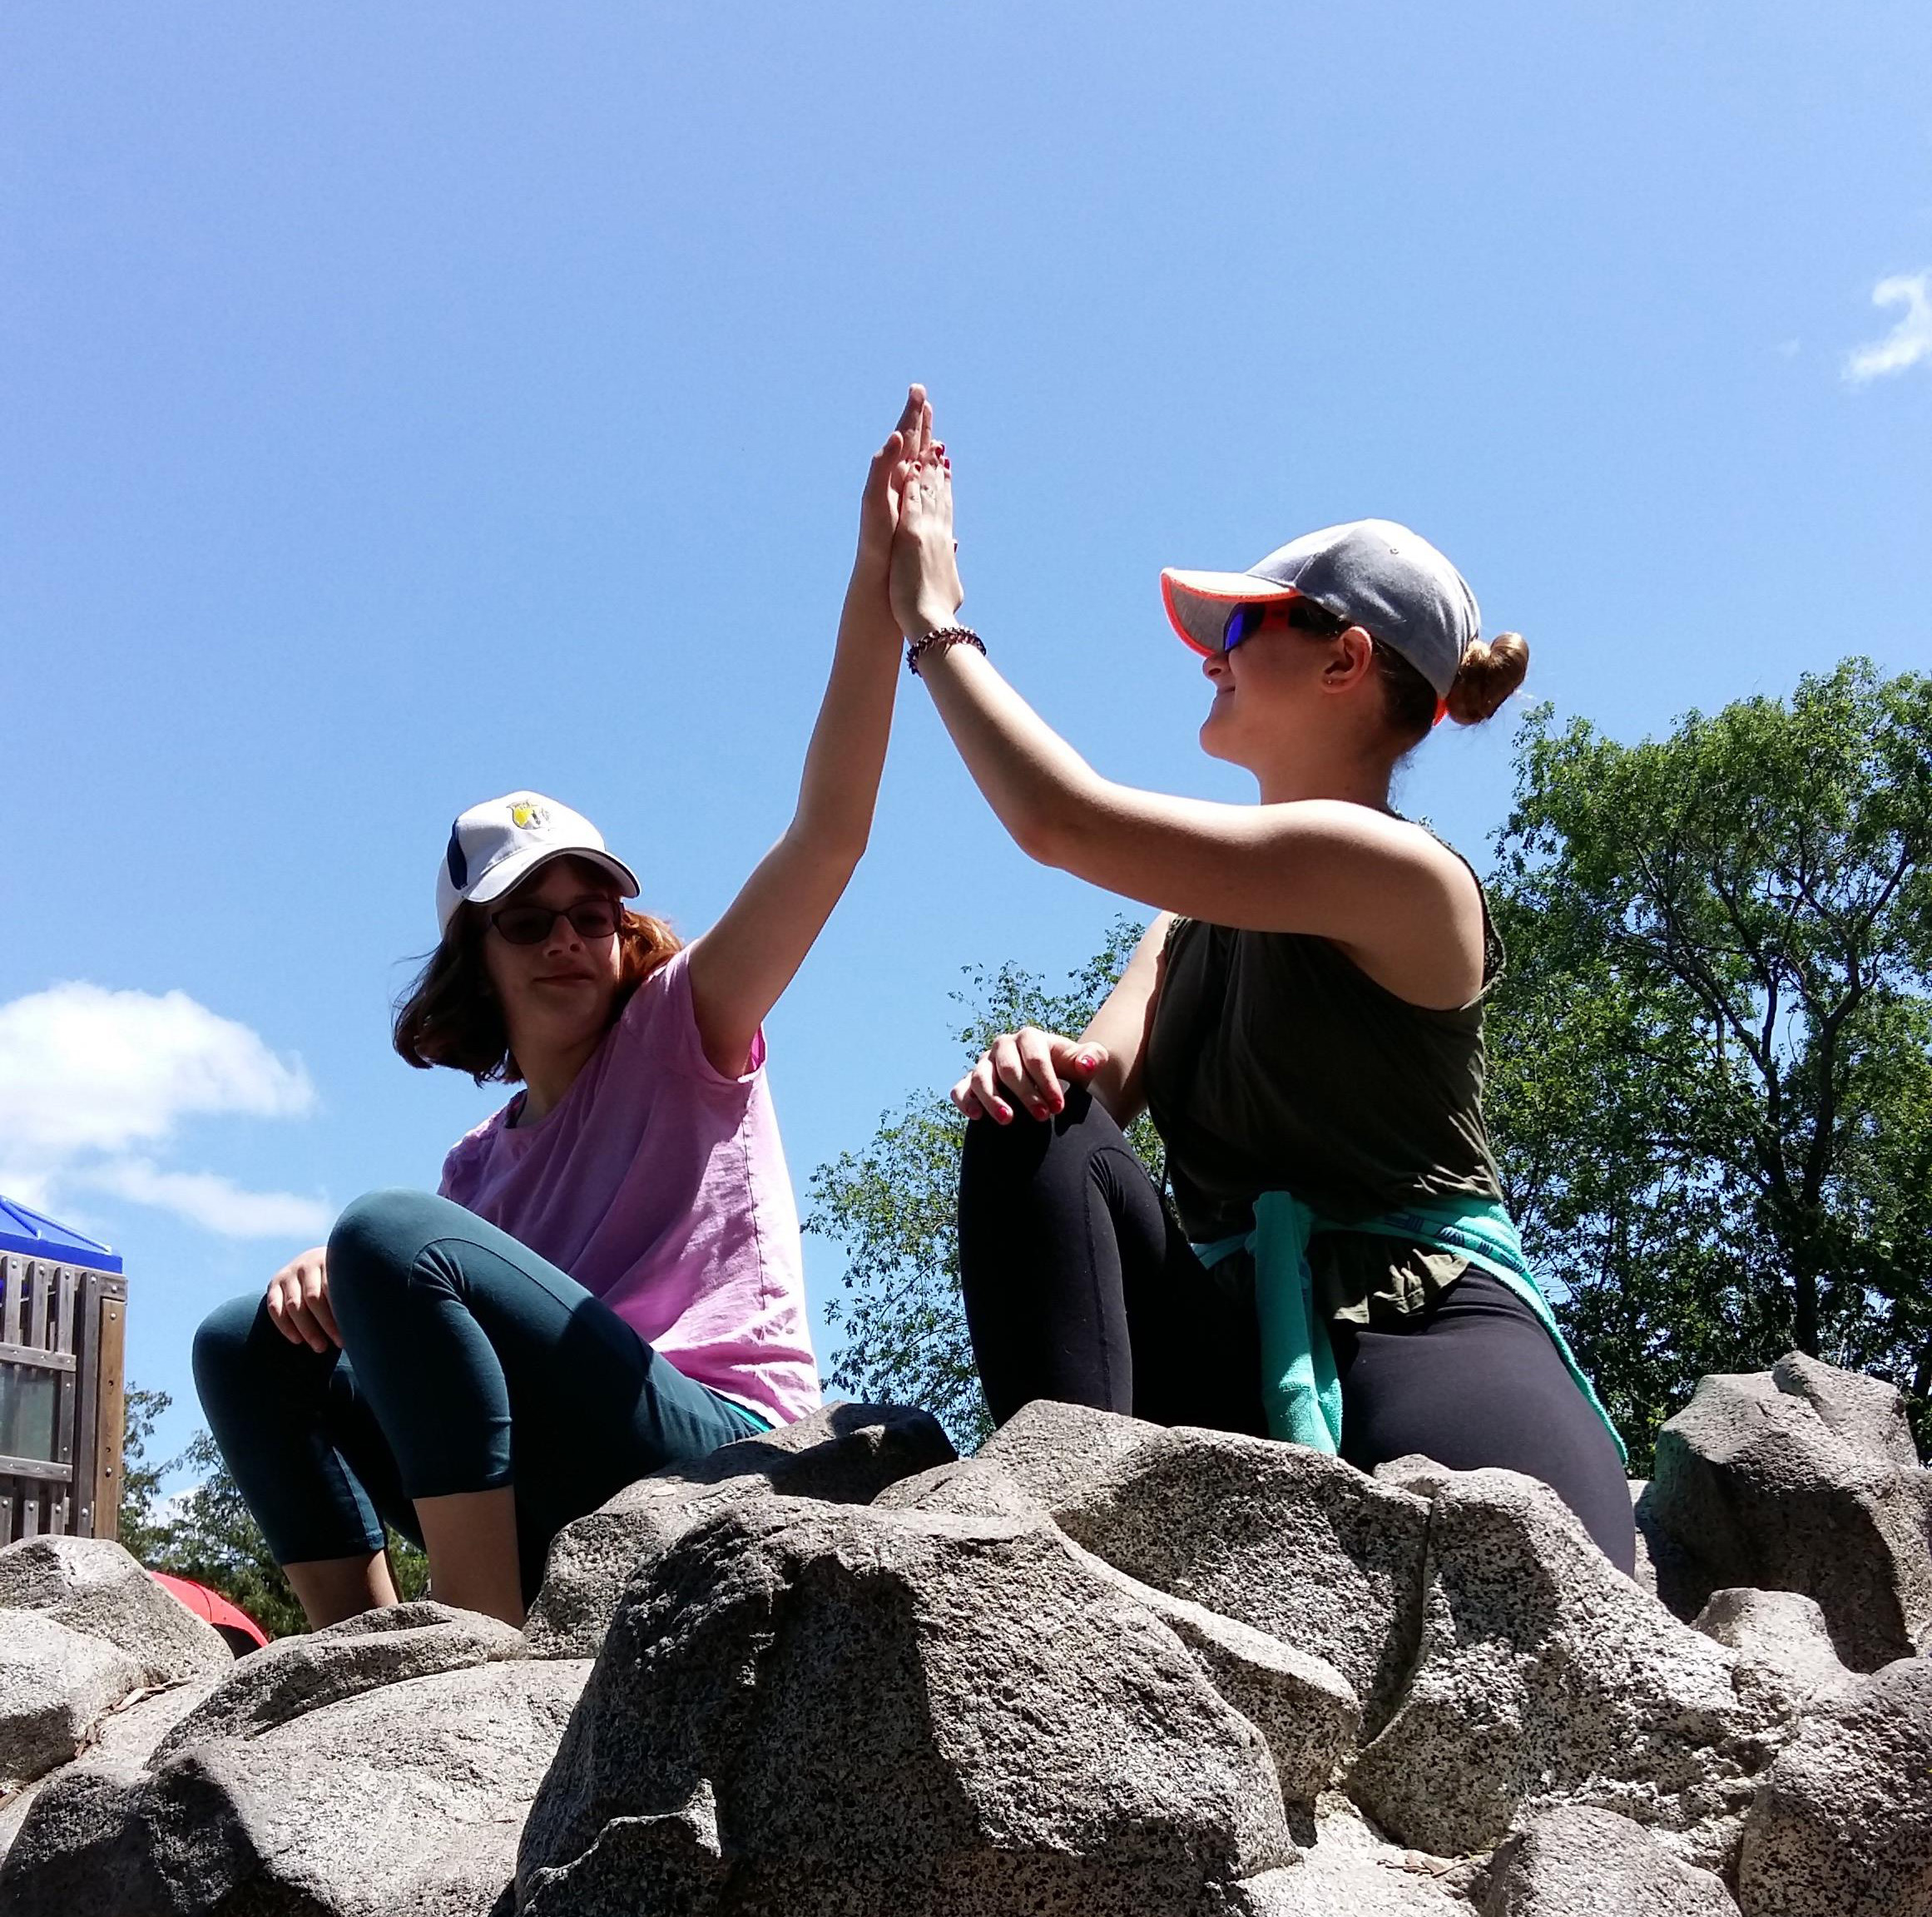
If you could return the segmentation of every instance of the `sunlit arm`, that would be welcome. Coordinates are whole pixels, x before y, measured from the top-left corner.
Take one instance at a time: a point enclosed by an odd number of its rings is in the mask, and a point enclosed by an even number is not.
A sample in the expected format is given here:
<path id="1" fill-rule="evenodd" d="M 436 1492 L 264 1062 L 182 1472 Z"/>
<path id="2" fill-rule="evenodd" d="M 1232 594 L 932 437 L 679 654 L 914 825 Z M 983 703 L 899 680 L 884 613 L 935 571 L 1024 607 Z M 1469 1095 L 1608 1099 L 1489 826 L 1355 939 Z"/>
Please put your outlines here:
<path id="1" fill-rule="evenodd" d="M 1226 805 L 1147 792 L 1104 779 L 1036 715 L 982 654 L 962 645 L 924 654 L 920 673 L 971 775 L 1017 845 L 1032 858 L 1162 910 L 1248 929 L 1318 934 L 1345 944 L 1385 945 L 1401 924 L 1438 925 L 1459 878 L 1418 829 L 1367 806 L 1325 799 L 1254 805 Z"/>
<path id="2" fill-rule="evenodd" d="M 855 572 L 845 603 L 830 679 L 806 752 L 795 811 L 783 835 L 760 862 L 724 914 L 693 946 L 689 963 L 695 1009 L 707 1056 L 716 1068 L 731 1075 L 743 1071 L 759 1027 L 792 979 L 842 894 L 868 843 L 889 737 L 899 666 L 899 632 L 877 575 Z"/>

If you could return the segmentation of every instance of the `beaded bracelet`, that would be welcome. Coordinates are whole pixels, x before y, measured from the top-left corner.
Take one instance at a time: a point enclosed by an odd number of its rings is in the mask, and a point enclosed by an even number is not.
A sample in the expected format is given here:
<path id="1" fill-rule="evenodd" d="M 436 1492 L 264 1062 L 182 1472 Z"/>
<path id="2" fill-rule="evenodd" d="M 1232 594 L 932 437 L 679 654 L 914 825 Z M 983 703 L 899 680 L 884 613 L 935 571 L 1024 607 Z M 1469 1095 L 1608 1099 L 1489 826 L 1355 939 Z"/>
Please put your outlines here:
<path id="1" fill-rule="evenodd" d="M 963 626 L 952 626 L 936 629 L 909 644 L 906 657 L 907 669 L 915 676 L 919 676 L 918 656 L 929 647 L 938 646 L 943 649 L 961 642 L 973 646 L 983 656 L 986 652 L 984 643 L 975 632 Z"/>

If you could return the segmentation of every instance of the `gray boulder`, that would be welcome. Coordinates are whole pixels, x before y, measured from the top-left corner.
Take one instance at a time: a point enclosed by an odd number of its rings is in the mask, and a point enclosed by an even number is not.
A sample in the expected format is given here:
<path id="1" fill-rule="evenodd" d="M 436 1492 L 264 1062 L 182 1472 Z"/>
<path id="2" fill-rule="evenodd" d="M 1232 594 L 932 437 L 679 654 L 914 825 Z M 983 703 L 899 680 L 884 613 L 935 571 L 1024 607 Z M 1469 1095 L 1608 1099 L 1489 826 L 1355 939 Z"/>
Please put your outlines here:
<path id="1" fill-rule="evenodd" d="M 179 1719 L 195 1706 L 213 1687 L 215 1679 L 204 1678 L 176 1686 L 134 1692 L 96 1721 L 80 1757 L 72 1765 L 52 1771 L 37 1783 L 16 1787 L 10 1796 L 0 1791 L 0 1860 L 3 1860 L 38 1794 L 55 1780 L 84 1766 L 94 1767 L 121 1783 L 131 1780 L 146 1766 L 160 1741 Z"/>
<path id="2" fill-rule="evenodd" d="M 1439 1858 L 1389 1844 L 1378 1836 L 1345 1801 L 1324 1801 L 1314 1838 L 1291 1865 L 1262 1875 L 1243 1886 L 1253 1917 L 1473 1917 L 1465 1894 L 1478 1869 L 1468 1860 Z"/>
<path id="3" fill-rule="evenodd" d="M 1108 1580 L 1164 1622 L 1189 1648 L 1221 1695 L 1261 1731 L 1274 1758 L 1284 1797 L 1293 1806 L 1310 1803 L 1355 1747 L 1362 1713 L 1353 1687 L 1325 1660 L 1226 1616 L 1141 1582 L 1079 1545 L 1068 1545 L 1097 1576 Z M 1161 1429 L 1129 1419 L 1043 1401 L 1026 1408 L 996 1438 L 1019 1426 L 1025 1449 L 985 1447 L 974 1457 L 904 1479 L 875 1499 L 874 1508 L 1033 1523 L 1050 1522 L 1048 1498 L 1068 1496 Z M 1067 1469 L 1055 1464 L 1052 1439 L 1063 1430 L 1072 1438 Z M 1013 1460 L 1022 1476 L 1017 1480 L 999 1460 Z M 1125 1437 L 1127 1443 L 1107 1445 L 1109 1436 Z"/>
<path id="4" fill-rule="evenodd" d="M 1146 1421 L 1088 1407 L 1042 1399 L 1029 1403 L 987 1439 L 974 1454 L 976 1461 L 993 1466 L 1048 1511 L 1063 1503 L 1143 1445 L 1163 1437 L 1166 1428 Z"/>
<path id="5" fill-rule="evenodd" d="M 151 1578 L 121 1546 L 111 1540 L 45 1535 L 0 1547 L 0 1635 L 7 1629 L 6 1610 L 31 1611 L 113 1645 L 137 1661 L 144 1685 L 162 1686 L 220 1672 L 232 1665 L 232 1654 L 222 1637 Z"/>
<path id="6" fill-rule="evenodd" d="M 1679 1862 L 1640 1825 L 1615 1813 L 1578 1806 L 1563 1806 L 1537 1811 L 1498 1850 L 1493 1860 L 1481 1917 L 1736 1917 L 1736 1908 L 1717 1875 Z"/>
<path id="7" fill-rule="evenodd" d="M 1078 1543 L 1142 1583 L 1237 1620 L 1333 1666 L 1361 1700 L 1365 1728 L 1372 1733 L 1385 1718 L 1413 1656 L 1419 1620 L 1429 1503 L 1423 1498 L 1374 1480 L 1340 1459 L 1296 1445 L 1218 1432 L 1180 1428 L 1161 1430 L 1097 1471 L 1053 1507 L 1053 1519 Z"/>
<path id="8" fill-rule="evenodd" d="M 1795 1351 L 1781 1359 L 1772 1368 L 1771 1376 L 1778 1390 L 1807 1401 L 1830 1430 L 1856 1451 L 1879 1460 L 1914 1469 L 1921 1463 L 1911 1434 L 1904 1396 L 1896 1386 L 1879 1379 L 1835 1367 Z"/>
<path id="9" fill-rule="evenodd" d="M 1806 1385 L 1806 1395 L 1781 1389 L 1769 1375 L 1712 1375 L 1702 1380 L 1689 1404 L 1662 1426 L 1645 1508 L 1650 1520 L 1697 1565 L 1702 1583 L 1681 1594 L 1691 1616 L 1716 1588 L 1741 1587 L 1796 1591 L 1815 1598 L 1824 1612 L 1840 1659 L 1854 1670 L 1870 1670 L 1913 1651 L 1916 1637 L 1932 1623 L 1932 1545 L 1927 1537 L 1924 1474 L 1849 1442 L 1816 1408 L 1828 1383 L 1840 1394 L 1840 1425 L 1870 1434 L 1870 1401 L 1854 1389 L 1869 1383 L 1815 1365 L 1801 1370 L 1786 1360 L 1787 1376 Z"/>
<path id="10" fill-rule="evenodd" d="M 1797 1593 L 1730 1588 L 1715 1593 L 1695 1622 L 1695 1629 L 1740 1652 L 1738 1677 L 1741 1687 L 1750 1672 L 1782 1700 L 1786 1709 L 1794 1714 L 1817 1692 L 1850 1676 L 1835 1653 L 1822 1611 L 1814 1600 Z"/>
<path id="11" fill-rule="evenodd" d="M 1175 1634 L 1111 1582 L 1090 1572 L 1051 1526 L 771 1500 L 734 1505 L 687 1533 L 627 1586 L 588 1688 L 525 1829 L 518 1882 L 526 1917 L 622 1910 L 638 1917 L 890 1917 L 926 1910 L 965 1917 L 1111 1917 L 1113 1913 L 1218 1917 L 1237 1907 L 1237 1885 L 1293 1856 L 1273 1765 L 1260 1734 L 1219 1697 Z"/>
<path id="12" fill-rule="evenodd" d="M 1914 1657 L 1850 1682 L 1814 1700 L 1803 1726 L 1776 1762 L 1746 1821 L 1739 1862 L 1739 1900 L 1746 1917 L 1926 1917 L 1932 1913 L 1932 1661 Z"/>
<path id="13" fill-rule="evenodd" d="M 141 1668 L 134 1659 L 101 1637 L 73 1630 L 39 1612 L 0 1612 L 0 1785 L 22 1785 L 73 1759 L 100 1719 L 141 1684 Z"/>
<path id="14" fill-rule="evenodd" d="M 1191 1652 L 1221 1697 L 1259 1730 L 1269 1746 L 1284 1799 L 1292 1806 L 1310 1806 L 1355 1750 L 1362 1714 L 1353 1689 L 1331 1665 L 1239 1622 L 1142 1584 L 1074 1544 L 1068 1547 L 1097 1576 L 1112 1583 L 1164 1622 Z"/>
<path id="15" fill-rule="evenodd" d="M 1693 1621 L 1712 1593 L 1712 1575 L 1658 1523 L 1651 1499 L 1649 1480 L 1631 1480 L 1636 1546 L 1635 1578 L 1640 1587 L 1683 1620 Z"/>
<path id="16" fill-rule="evenodd" d="M 565 1657 L 595 1657 L 625 1581 L 639 1563 L 658 1556 L 688 1528 L 729 1505 L 784 1494 L 842 1503 L 865 1503 L 897 1480 L 952 1461 L 957 1454 L 936 1419 L 923 1411 L 898 1406 L 834 1403 L 795 1423 L 726 1445 L 702 1459 L 667 1467 L 630 1484 L 597 1510 L 562 1528 L 551 1545 L 542 1586 L 531 1607 L 525 1635 L 533 1655 Z"/>
<path id="17" fill-rule="evenodd" d="M 1390 1836 L 1434 1853 L 1456 1855 L 1499 1845 L 1523 1809 L 1544 1801 L 1577 1801 L 1617 1810 L 1671 1835 L 1671 1846 L 1697 1864 L 1722 1861 L 1759 1775 L 1769 1766 L 1785 1722 L 1781 1709 L 1756 1693 L 1741 1697 L 1733 1679 L 1736 1654 L 1686 1627 L 1608 1563 L 1557 1494 L 1535 1480 L 1506 1471 L 1454 1473 L 1435 1493 L 1429 1522 L 1428 1576 L 1419 1655 L 1399 1709 L 1355 1762 L 1348 1791 Z"/>
<path id="18" fill-rule="evenodd" d="M 887 1489 L 874 1501 L 882 1508 L 945 1510 L 961 1514 L 1021 1517 L 1050 1514 L 1144 1445 L 1163 1438 L 1167 1428 L 1133 1418 L 1076 1404 L 1043 1399 L 1030 1402 L 990 1436 L 973 1456 L 909 1477 Z"/>
<path id="19" fill-rule="evenodd" d="M 212 1740 L 253 1737 L 305 1714 L 370 1690 L 436 1673 L 528 1655 L 522 1632 L 496 1618 L 429 1602 L 417 1602 L 366 1612 L 314 1632 L 278 1639 L 239 1662 L 201 1702 L 171 1730 L 156 1756 L 160 1762 L 192 1744 Z"/>
<path id="20" fill-rule="evenodd" d="M 453 1669 L 344 1698 L 246 1739 L 196 1742 L 130 1778 L 97 1764 L 76 1764 L 49 1782 L 32 1806 L 0 1870 L 0 1905 L 12 1917 L 68 1917 L 99 1911 L 119 1917 L 176 1917 L 215 1910 L 254 1917 L 483 1917 L 507 1911 L 518 1833 L 588 1672 L 583 1662 L 524 1659 Z"/>
<path id="21" fill-rule="evenodd" d="M 1023 1488 L 998 1468 L 975 1456 L 930 1469 L 890 1485 L 872 1502 L 879 1510 L 922 1511 L 1028 1522 L 1051 1515 L 1038 1497 Z"/>

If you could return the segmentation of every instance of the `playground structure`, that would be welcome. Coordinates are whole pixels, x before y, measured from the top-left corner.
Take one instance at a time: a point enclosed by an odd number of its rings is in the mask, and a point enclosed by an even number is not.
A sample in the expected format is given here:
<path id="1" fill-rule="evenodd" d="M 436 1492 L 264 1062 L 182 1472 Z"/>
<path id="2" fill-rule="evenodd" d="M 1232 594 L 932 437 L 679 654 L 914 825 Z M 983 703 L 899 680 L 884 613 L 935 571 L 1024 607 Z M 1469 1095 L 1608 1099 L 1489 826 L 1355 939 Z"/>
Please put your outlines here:
<path id="1" fill-rule="evenodd" d="M 121 1257 L 106 1246 L 12 1201 L 0 1196 L 0 1544 L 47 1534 L 112 1538 L 117 1536 L 125 1409 L 124 1357 L 127 1285 Z"/>

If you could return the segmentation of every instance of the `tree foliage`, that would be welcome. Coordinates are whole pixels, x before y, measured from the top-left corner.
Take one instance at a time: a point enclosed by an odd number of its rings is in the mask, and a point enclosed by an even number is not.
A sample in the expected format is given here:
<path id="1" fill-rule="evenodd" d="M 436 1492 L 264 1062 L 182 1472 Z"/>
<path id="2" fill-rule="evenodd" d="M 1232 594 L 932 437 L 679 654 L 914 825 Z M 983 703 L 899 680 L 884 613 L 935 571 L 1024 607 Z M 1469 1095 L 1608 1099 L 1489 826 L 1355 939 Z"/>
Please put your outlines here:
<path id="1" fill-rule="evenodd" d="M 1624 747 L 1579 721 L 1559 731 L 1545 709 L 1520 734 L 1515 810 L 1499 837 L 1492 904 L 1513 958 L 1490 1020 L 1491 1113 L 1509 1198 L 1539 1268 L 1568 1288 L 1565 1325 L 1640 1461 L 1660 1424 L 1704 1371 L 1761 1369 L 1791 1347 L 1892 1379 L 1912 1394 L 1923 1421 L 1932 1360 L 1932 678 L 1884 679 L 1865 661 L 1804 679 L 1788 702 L 1759 696 L 1684 719 L 1667 737 Z"/>
<path id="2" fill-rule="evenodd" d="M 179 1457 L 156 1463 L 147 1454 L 156 1421 L 171 1404 L 170 1394 L 131 1387 L 128 1391 L 119 1540 L 145 1567 L 196 1580 L 217 1590 L 254 1618 L 270 1637 L 306 1631 L 302 1609 L 209 1432 L 199 1432 Z M 405 1598 L 421 1597 L 428 1589 L 427 1563 L 421 1551 L 404 1539 L 391 1538 L 390 1560 L 399 1594 Z M 165 1479 L 183 1468 L 196 1475 L 188 1490 L 164 1498 L 159 1488 Z"/>
<path id="3" fill-rule="evenodd" d="M 912 1095 L 898 1111 L 884 1114 L 870 1142 L 818 1168 L 811 1178 L 805 1229 L 842 1245 L 848 1257 L 841 1296 L 828 1303 L 825 1317 L 844 1335 L 827 1380 L 833 1388 L 863 1399 L 920 1404 L 934 1414 L 963 1449 L 975 1446 L 990 1430 L 960 1301 L 955 1199 L 964 1122 L 943 1090 Z M 1123 918 L 1115 920 L 1092 958 L 1057 988 L 1015 964 L 963 968 L 968 988 L 951 996 L 968 1013 L 956 1035 L 965 1067 L 998 1035 L 1027 1024 L 1074 1036 L 1082 1031 L 1122 970 L 1143 929 Z M 1159 1138 L 1143 1117 L 1130 1132 L 1130 1140 L 1158 1178 L 1161 1163 Z"/>
<path id="4" fill-rule="evenodd" d="M 1932 678 L 1880 676 L 1856 660 L 1803 681 L 1789 701 L 1757 697 L 1683 719 L 1666 737 L 1627 747 L 1539 710 L 1518 732 L 1516 805 L 1498 840 L 1489 897 L 1511 960 L 1490 1008 L 1489 1111 L 1507 1195 L 1570 1336 L 1642 1470 L 1658 1427 L 1706 1372 L 1761 1369 L 1792 1346 L 1895 1380 L 1910 1392 L 1924 1444 L 1932 1357 Z M 884 1117 L 872 1141 L 815 1174 L 809 1226 L 846 1248 L 845 1295 L 827 1315 L 844 1334 L 830 1382 L 846 1392 L 927 1404 L 964 1444 L 984 1434 L 985 1418 L 959 1308 L 954 1199 L 962 1122 L 942 1096 L 924 1092 Z M 1118 974 L 1137 934 L 1122 920 L 1083 970 L 1057 990 L 1015 966 L 969 970 L 964 1055 L 1023 1021 L 1077 1033 Z M 1135 1144 L 1157 1174 L 1160 1144 L 1143 1118 Z"/>

